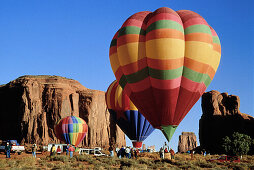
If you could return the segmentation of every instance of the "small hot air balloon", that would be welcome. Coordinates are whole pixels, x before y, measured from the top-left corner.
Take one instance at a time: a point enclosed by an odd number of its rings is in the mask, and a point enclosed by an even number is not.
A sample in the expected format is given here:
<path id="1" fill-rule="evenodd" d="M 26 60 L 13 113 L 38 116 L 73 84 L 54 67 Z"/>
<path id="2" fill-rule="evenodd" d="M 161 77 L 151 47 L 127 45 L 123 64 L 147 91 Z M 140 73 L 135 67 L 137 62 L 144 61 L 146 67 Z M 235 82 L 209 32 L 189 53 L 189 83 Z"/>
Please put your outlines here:
<path id="1" fill-rule="evenodd" d="M 78 146 L 84 138 L 88 130 L 88 127 L 85 121 L 79 117 L 75 116 L 68 116 L 66 117 L 61 119 L 55 127 L 55 133 L 57 138 L 62 141 L 68 144 L 75 145 L 73 146 Z"/>
<path id="2" fill-rule="evenodd" d="M 106 98 L 106 103 L 110 113 L 113 117 L 113 118 L 116 123 L 121 129 L 129 138 L 132 142 L 134 147 L 139 148 L 142 146 L 142 142 L 155 130 L 152 126 L 145 118 L 137 109 L 133 103 L 131 101 L 128 96 L 124 94 L 121 87 L 118 85 L 117 81 L 114 81 L 109 87 L 107 91 L 105 96 Z"/>
<path id="3" fill-rule="evenodd" d="M 219 64 L 221 55 L 221 48 L 219 39 L 213 28 L 198 14 L 194 12 L 186 10 L 175 11 L 166 7 L 157 9 L 155 12 L 146 11 L 137 13 L 128 18 L 114 36 L 110 46 L 110 60 L 112 69 L 118 82 L 134 104 L 150 123 L 156 128 L 161 130 L 169 142 L 176 128 L 192 107 L 195 104 L 211 82 L 215 74 Z"/>

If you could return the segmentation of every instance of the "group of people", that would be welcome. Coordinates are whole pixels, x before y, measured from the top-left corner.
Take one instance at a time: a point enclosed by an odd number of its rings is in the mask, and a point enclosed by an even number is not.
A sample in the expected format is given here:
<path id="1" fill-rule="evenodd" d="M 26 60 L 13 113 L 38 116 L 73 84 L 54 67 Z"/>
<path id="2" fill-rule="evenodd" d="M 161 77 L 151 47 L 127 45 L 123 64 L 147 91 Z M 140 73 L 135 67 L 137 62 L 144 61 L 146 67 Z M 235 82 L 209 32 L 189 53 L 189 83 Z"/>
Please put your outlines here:
<path id="1" fill-rule="evenodd" d="M 59 146 L 56 148 L 55 144 L 53 144 L 50 150 L 50 156 L 53 156 L 57 154 L 60 155 L 62 151 L 60 146 Z M 71 145 L 68 144 L 66 148 L 66 155 L 70 155 L 70 159 L 71 158 L 73 157 L 73 153 L 75 150 L 75 148 Z"/>
<path id="2" fill-rule="evenodd" d="M 119 158 L 123 158 L 125 157 L 130 159 L 131 158 L 137 158 L 139 151 L 138 149 L 130 148 L 131 147 L 126 147 L 122 146 L 119 150 L 119 148 L 116 148 L 117 157 Z"/>
<path id="3" fill-rule="evenodd" d="M 160 148 L 160 158 L 163 159 L 165 158 L 165 154 L 168 154 L 169 153 L 171 158 L 169 159 L 174 159 L 175 155 L 175 153 L 173 149 L 171 147 L 169 150 L 169 148 L 166 143 L 166 141 L 164 145 L 164 146 Z"/>

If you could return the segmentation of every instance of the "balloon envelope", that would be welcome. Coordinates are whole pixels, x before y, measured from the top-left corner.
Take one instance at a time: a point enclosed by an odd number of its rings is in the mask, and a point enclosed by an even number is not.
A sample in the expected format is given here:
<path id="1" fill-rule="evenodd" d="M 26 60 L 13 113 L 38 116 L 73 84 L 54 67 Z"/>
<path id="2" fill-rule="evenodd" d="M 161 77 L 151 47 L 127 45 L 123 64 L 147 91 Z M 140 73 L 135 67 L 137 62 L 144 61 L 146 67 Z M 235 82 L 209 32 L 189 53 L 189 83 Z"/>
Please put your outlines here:
<path id="1" fill-rule="evenodd" d="M 156 128 L 161 129 L 165 136 L 169 141 L 178 125 L 197 101 L 211 82 L 219 65 L 221 53 L 221 48 L 219 39 L 216 33 L 200 15 L 194 12 L 186 10 L 175 11 L 169 8 L 164 7 L 158 9 L 154 12 L 145 11 L 137 13 L 128 18 L 114 36 L 110 46 L 110 58 L 111 66 L 117 80 L 126 93 L 144 116 Z"/>
<path id="2" fill-rule="evenodd" d="M 60 120 L 59 122 L 55 127 L 55 133 L 58 139 L 68 144 L 71 144 L 75 146 L 78 146 L 84 138 L 88 130 L 88 127 L 85 121 L 79 117 L 73 116 L 69 116 Z"/>
<path id="3" fill-rule="evenodd" d="M 142 141 L 143 141 L 155 130 L 152 126 L 145 118 L 137 109 L 133 103 L 131 101 L 128 96 L 124 94 L 121 87 L 118 85 L 117 81 L 114 81 L 109 87 L 106 93 L 106 100 L 107 106 L 111 115 L 113 116 L 113 119 L 116 123 L 129 138 L 133 142 L 133 146 L 136 147 L 141 147 L 142 145 Z"/>

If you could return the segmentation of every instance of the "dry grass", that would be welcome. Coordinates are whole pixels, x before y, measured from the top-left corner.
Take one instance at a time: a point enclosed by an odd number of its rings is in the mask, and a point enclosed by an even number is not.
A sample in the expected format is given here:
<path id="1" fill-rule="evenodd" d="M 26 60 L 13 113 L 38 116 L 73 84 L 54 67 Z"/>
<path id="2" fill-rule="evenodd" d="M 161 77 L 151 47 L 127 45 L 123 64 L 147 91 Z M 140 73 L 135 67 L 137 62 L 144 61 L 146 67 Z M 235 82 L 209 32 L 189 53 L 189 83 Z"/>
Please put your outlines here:
<path id="1" fill-rule="evenodd" d="M 254 156 L 243 156 L 242 162 L 238 163 L 231 163 L 209 162 L 206 160 L 218 157 L 218 155 L 209 156 L 195 155 L 193 160 L 189 154 L 176 154 L 175 159 L 171 160 L 167 159 L 161 160 L 158 153 L 144 153 L 139 155 L 138 159 L 128 159 L 124 158 L 122 159 L 107 157 L 98 157 L 87 155 L 75 155 L 72 159 L 65 155 L 57 155 L 52 157 L 46 156 L 39 158 L 35 159 L 30 156 L 26 156 L 21 158 L 14 158 L 10 159 L 0 158 L 0 169 L 129 169 L 192 169 L 254 169 Z"/>

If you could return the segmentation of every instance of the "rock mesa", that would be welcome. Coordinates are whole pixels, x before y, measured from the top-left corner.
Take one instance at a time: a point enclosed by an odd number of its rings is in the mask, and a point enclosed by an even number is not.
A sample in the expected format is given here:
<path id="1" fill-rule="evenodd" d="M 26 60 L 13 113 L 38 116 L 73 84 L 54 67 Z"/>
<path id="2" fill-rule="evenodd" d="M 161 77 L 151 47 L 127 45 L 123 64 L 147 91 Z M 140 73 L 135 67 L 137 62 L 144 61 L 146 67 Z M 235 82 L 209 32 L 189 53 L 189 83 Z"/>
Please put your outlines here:
<path id="1" fill-rule="evenodd" d="M 232 136 L 233 132 L 237 132 L 242 133 L 248 135 L 254 139 L 254 118 L 251 116 L 240 112 L 239 108 L 240 106 L 240 97 L 233 95 L 229 95 L 226 93 L 221 93 L 214 90 L 209 92 L 204 93 L 202 97 L 202 109 L 203 113 L 199 122 L 199 138 L 201 147 L 207 150 L 208 152 L 216 154 L 221 154 L 222 149 L 221 149 L 219 144 L 224 136 Z"/>
<path id="2" fill-rule="evenodd" d="M 89 89 L 81 85 L 78 81 L 57 76 L 23 76 L 5 85 L 0 86 L 0 113 L 1 117 L 0 122 L 0 139 L 16 139 L 22 143 L 35 143 L 45 145 L 49 143 L 60 143 L 54 133 L 54 126 L 61 118 L 72 115 L 81 117 L 88 123 L 88 132 L 82 143 L 82 146 L 91 147 L 97 146 L 106 147 L 111 143 L 117 146 L 125 145 L 125 135 L 114 122 L 106 108 L 105 99 L 105 92 L 96 90 Z"/>

